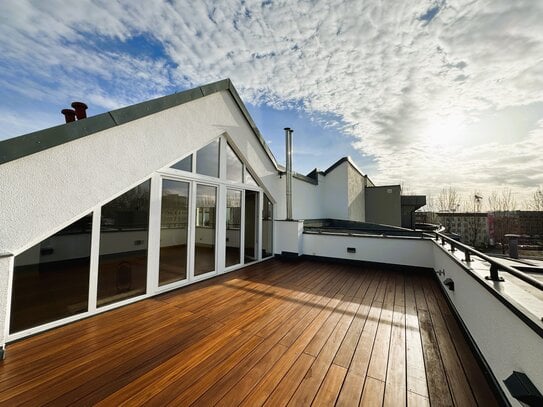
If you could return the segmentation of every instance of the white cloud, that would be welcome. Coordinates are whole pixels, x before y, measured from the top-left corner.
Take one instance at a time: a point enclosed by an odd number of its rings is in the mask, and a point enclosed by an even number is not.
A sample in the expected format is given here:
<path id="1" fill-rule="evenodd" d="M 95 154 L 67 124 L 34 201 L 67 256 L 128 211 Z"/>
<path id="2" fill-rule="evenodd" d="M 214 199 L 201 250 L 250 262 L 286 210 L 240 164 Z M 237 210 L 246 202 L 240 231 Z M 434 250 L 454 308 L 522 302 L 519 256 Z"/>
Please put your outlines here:
<path id="1" fill-rule="evenodd" d="M 302 107 L 310 112 L 338 114 L 345 131 L 355 136 L 357 147 L 376 161 L 379 173 L 370 175 L 379 182 L 406 182 L 412 191 L 431 192 L 451 183 L 467 189 L 490 189 L 506 184 L 521 192 L 543 181 L 536 174 L 543 174 L 543 161 L 533 153 L 543 147 L 543 138 L 512 126 L 510 137 L 497 143 L 481 126 L 482 118 L 502 114 L 513 106 L 536 105 L 543 118 L 543 2 L 530 0 L 442 1 L 399 2 L 394 0 L 365 2 L 331 0 L 308 2 L 224 1 L 217 5 L 212 1 L 129 2 L 83 1 L 68 9 L 61 1 L 30 2 L 9 0 L 0 6 L 0 36 L 11 39 L 0 44 L 2 76 L 0 88 L 24 94 L 25 98 L 70 100 L 79 94 L 107 109 L 154 97 L 179 88 L 231 77 L 245 101 L 280 108 Z M 165 55 L 157 59 L 127 51 L 100 50 L 100 41 L 125 41 L 142 34 L 163 46 Z"/>

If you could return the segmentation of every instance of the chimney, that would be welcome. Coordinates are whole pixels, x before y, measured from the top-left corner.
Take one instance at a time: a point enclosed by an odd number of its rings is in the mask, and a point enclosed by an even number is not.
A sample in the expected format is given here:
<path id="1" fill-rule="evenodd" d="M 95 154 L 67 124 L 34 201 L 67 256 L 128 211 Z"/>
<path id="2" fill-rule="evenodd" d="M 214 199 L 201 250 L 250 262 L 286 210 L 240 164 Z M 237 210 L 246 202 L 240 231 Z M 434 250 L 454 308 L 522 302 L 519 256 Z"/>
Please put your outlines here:
<path id="1" fill-rule="evenodd" d="M 85 103 L 79 102 L 73 102 L 71 105 L 75 112 L 77 119 L 80 120 L 84 119 L 88 116 L 86 114 L 86 110 L 88 107 Z"/>
<path id="2" fill-rule="evenodd" d="M 286 148 L 286 202 L 287 220 L 292 220 L 292 135 L 293 131 L 289 127 L 285 128 Z"/>
<path id="3" fill-rule="evenodd" d="M 75 121 L 76 113 L 73 109 L 64 109 L 60 112 L 65 116 L 65 121 L 66 123 L 73 122 Z"/>

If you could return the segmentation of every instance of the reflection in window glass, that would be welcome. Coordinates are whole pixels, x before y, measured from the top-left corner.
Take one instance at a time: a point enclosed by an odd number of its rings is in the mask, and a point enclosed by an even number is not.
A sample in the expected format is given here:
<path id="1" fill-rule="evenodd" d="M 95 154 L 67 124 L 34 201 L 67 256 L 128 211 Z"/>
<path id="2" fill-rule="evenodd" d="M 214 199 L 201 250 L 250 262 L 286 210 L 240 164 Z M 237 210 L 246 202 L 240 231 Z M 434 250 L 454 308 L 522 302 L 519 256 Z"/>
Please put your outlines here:
<path id="1" fill-rule="evenodd" d="M 264 193 L 263 199 L 262 222 L 262 257 L 268 257 L 273 255 L 273 205 L 270 199 Z"/>
<path id="2" fill-rule="evenodd" d="M 15 257 L 12 291 L 11 307 L 10 334 L 88 311 L 89 272 L 91 244 L 92 214 L 89 214 L 48 238 Z"/>
<path id="3" fill-rule="evenodd" d="M 245 175 L 245 183 L 251 185 L 257 186 L 257 184 L 254 178 L 246 168 Z"/>
<path id="4" fill-rule="evenodd" d="M 103 206 L 101 210 L 101 219 L 98 282 L 97 305 L 101 306 L 144 294 L 146 290 L 148 229 L 149 219 L 150 179 Z"/>
<path id="5" fill-rule="evenodd" d="M 242 163 L 231 147 L 227 143 L 226 150 L 226 160 L 227 158 L 226 166 L 227 164 L 226 173 L 226 178 L 231 181 L 239 182 L 243 182 L 243 167 Z"/>
<path id="6" fill-rule="evenodd" d="M 189 172 L 192 172 L 192 155 L 190 155 L 179 161 L 171 166 L 171 168 Z"/>
<path id="7" fill-rule="evenodd" d="M 160 250 L 159 271 L 159 285 L 164 285 L 173 282 L 183 280 L 187 278 L 187 249 L 189 198 L 189 183 L 164 179 L 162 187 L 161 216 Z"/>
<path id="8" fill-rule="evenodd" d="M 196 156 L 196 172 L 199 174 L 215 177 L 219 177 L 219 138 L 197 151 Z"/>
<path id="9" fill-rule="evenodd" d="M 216 202 L 216 187 L 203 185 L 197 185 L 196 192 L 196 214 L 195 245 L 194 275 L 198 276 L 215 270 L 215 250 L 216 228 L 215 224 Z"/>
<path id="10" fill-rule="evenodd" d="M 228 189 L 226 198 L 227 202 L 226 207 L 226 251 L 225 266 L 227 267 L 241 263 L 240 262 L 240 251 L 241 229 L 241 191 L 232 190 Z"/>

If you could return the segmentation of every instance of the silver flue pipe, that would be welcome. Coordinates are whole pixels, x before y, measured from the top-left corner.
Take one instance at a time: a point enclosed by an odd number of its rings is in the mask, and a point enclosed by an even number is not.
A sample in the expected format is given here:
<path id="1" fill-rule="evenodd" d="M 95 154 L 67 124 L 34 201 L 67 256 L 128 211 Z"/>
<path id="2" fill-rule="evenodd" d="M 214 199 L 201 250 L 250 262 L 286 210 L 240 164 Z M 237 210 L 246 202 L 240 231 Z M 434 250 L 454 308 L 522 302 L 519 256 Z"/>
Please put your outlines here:
<path id="1" fill-rule="evenodd" d="M 286 202 L 287 220 L 292 220 L 292 136 L 293 130 L 287 127 L 285 129 L 286 155 Z"/>

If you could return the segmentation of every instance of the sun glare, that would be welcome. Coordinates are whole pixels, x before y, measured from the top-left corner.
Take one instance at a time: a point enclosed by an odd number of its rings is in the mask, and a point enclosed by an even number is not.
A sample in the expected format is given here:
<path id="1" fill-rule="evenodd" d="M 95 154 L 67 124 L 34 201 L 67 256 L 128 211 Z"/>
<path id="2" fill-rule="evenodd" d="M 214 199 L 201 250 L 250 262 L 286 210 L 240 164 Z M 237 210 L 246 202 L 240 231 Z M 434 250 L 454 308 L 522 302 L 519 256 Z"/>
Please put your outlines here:
<path id="1" fill-rule="evenodd" d="M 431 121 L 423 132 L 422 137 L 428 144 L 436 146 L 452 146 L 460 144 L 464 141 L 466 128 L 464 119 L 460 116 L 450 116 L 448 117 L 439 117 Z"/>

